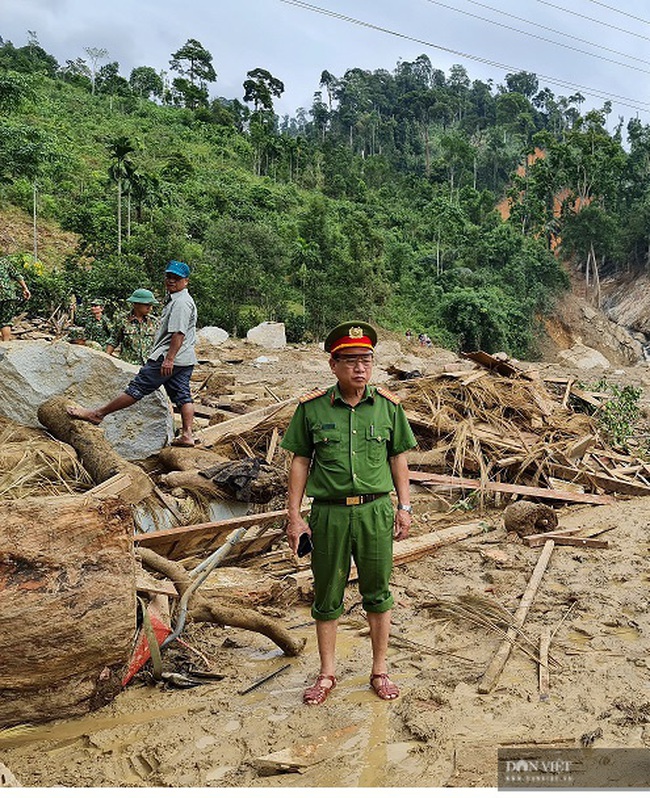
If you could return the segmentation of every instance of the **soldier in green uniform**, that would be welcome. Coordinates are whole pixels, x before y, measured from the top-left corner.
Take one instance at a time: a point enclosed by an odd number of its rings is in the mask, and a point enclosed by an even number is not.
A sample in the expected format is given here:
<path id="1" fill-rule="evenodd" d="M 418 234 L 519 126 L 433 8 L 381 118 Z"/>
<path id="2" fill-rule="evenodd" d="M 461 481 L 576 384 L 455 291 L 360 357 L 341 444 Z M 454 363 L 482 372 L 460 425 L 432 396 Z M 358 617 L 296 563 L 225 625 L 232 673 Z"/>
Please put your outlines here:
<path id="1" fill-rule="evenodd" d="M 31 293 L 20 270 L 23 258 L 19 255 L 7 255 L 0 258 L 0 336 L 2 341 L 11 341 L 11 321 L 18 311 L 20 299 L 27 300 L 31 297 Z"/>
<path id="2" fill-rule="evenodd" d="M 326 337 L 325 350 L 330 353 L 329 365 L 338 382 L 328 389 L 315 391 L 302 397 L 281 444 L 293 453 L 288 490 L 288 543 L 295 554 L 302 534 L 307 534 L 313 543 L 312 568 L 314 579 L 314 599 L 311 616 L 315 619 L 321 671 L 313 686 L 307 688 L 302 699 L 309 704 L 322 704 L 336 684 L 335 671 L 336 633 L 352 558 L 357 566 L 359 588 L 369 624 L 373 659 L 369 685 L 382 700 L 397 699 L 400 689 L 388 676 L 386 660 L 393 598 L 389 588 L 393 540 L 407 537 L 411 522 L 410 493 L 406 452 L 417 444 L 398 397 L 382 387 L 370 387 L 376 332 L 368 323 L 353 321 L 338 326 Z M 304 492 L 313 499 L 308 525 L 301 516 L 300 508 Z M 395 488 L 397 495 L 397 513 L 393 509 L 390 493 Z"/>
<path id="3" fill-rule="evenodd" d="M 74 327 L 69 334 L 69 339 L 73 334 L 77 340 L 80 338 L 88 345 L 95 348 L 99 348 L 103 350 L 106 346 L 112 331 L 110 322 L 104 313 L 103 302 L 97 298 L 91 301 L 89 311 L 83 311 L 77 316 L 76 321 L 78 326 Z M 83 335 L 78 334 L 79 327 L 83 328 Z"/>
<path id="4" fill-rule="evenodd" d="M 153 293 L 147 289 L 139 288 L 134 291 L 126 301 L 131 304 L 131 312 L 116 321 L 106 347 L 106 352 L 112 355 L 115 349 L 119 348 L 119 357 L 123 360 L 138 366 L 145 364 L 152 346 L 157 328 L 157 321 L 150 316 L 153 305 L 158 303 Z"/>

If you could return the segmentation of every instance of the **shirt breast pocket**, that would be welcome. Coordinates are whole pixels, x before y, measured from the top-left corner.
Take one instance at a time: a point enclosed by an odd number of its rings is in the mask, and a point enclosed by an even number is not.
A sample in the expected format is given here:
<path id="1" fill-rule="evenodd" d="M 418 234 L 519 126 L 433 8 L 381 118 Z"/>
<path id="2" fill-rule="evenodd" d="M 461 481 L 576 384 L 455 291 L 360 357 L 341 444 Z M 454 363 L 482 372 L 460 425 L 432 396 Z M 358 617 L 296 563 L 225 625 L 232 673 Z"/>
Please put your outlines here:
<path id="1" fill-rule="evenodd" d="M 323 462 L 331 462 L 339 459 L 341 451 L 341 435 L 340 431 L 334 430 L 321 430 L 313 431 L 313 440 L 317 459 Z"/>
<path id="2" fill-rule="evenodd" d="M 390 431 L 388 427 L 376 427 L 372 426 L 366 430 L 366 449 L 369 463 L 376 464 L 387 461 L 387 446 L 390 435 Z"/>

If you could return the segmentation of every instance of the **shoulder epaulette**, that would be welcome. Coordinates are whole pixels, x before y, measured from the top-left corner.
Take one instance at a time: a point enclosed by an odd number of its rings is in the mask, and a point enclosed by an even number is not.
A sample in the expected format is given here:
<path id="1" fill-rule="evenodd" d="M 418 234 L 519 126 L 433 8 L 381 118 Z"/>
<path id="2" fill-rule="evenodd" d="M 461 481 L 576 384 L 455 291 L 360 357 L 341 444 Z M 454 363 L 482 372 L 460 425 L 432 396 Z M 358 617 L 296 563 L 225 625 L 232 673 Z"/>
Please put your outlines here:
<path id="1" fill-rule="evenodd" d="M 327 393 L 327 389 L 316 389 L 300 397 L 297 401 L 301 404 L 308 402 L 316 398 L 323 396 Z"/>
<path id="2" fill-rule="evenodd" d="M 377 386 L 375 391 L 391 402 L 397 405 L 401 403 L 401 398 L 389 390 L 382 386 Z"/>

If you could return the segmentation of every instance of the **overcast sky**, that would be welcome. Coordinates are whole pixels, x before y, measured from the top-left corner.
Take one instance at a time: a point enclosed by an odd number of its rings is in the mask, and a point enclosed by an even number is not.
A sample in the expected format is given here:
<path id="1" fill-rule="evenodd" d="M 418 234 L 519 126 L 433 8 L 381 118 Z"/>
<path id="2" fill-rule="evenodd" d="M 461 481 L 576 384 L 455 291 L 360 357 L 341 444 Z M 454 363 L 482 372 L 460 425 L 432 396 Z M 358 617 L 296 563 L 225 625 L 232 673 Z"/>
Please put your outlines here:
<path id="1" fill-rule="evenodd" d="M 309 109 L 323 69 L 339 77 L 350 67 L 393 70 L 399 60 L 411 61 L 426 52 L 435 67 L 447 72 L 452 64 L 464 64 L 471 79 L 493 80 L 497 86 L 508 72 L 524 70 L 538 74 L 541 88 L 547 85 L 557 97 L 580 92 L 587 98 L 582 111 L 601 106 L 608 97 L 615 108 L 607 123 L 611 131 L 619 116 L 640 118 L 650 124 L 650 5 L 644 0 L 449 0 L 320 0 L 309 4 L 296 0 L 85 0 L 0 0 L 0 35 L 18 47 L 27 43 L 28 30 L 35 31 L 42 47 L 60 62 L 85 56 L 84 47 L 105 48 L 109 53 L 107 60 L 119 62 L 121 74 L 127 78 L 134 67 L 144 65 L 168 71 L 170 55 L 190 38 L 198 39 L 211 54 L 218 79 L 210 88 L 210 95 L 241 99 L 247 70 L 262 66 L 284 82 L 286 92 L 276 104 L 277 113 L 294 115 L 299 106 Z M 346 17 L 342 19 L 304 7 L 308 5 Z"/>

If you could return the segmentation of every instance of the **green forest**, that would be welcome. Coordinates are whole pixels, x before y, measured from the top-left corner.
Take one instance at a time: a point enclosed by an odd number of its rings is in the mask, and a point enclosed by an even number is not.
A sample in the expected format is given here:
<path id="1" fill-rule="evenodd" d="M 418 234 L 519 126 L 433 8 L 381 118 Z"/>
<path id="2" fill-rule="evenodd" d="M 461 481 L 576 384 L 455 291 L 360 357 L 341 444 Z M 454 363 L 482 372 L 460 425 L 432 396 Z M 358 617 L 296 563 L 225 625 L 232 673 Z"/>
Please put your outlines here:
<path id="1" fill-rule="evenodd" d="M 444 73 L 425 54 L 392 70 L 351 68 L 338 77 L 324 69 L 310 108 L 298 108 L 294 116 L 278 117 L 273 104 L 285 91 L 283 81 L 260 66 L 243 75 L 240 98 L 215 97 L 218 64 L 198 40 L 190 39 L 171 54 L 167 73 L 143 64 L 124 77 L 106 51 L 85 47 L 85 57 L 59 64 L 31 34 L 24 47 L 0 39 L 0 207 L 19 207 L 39 221 L 47 220 L 79 236 L 77 251 L 58 264 L 26 260 L 34 311 L 49 313 L 73 291 L 82 302 L 99 295 L 115 307 L 138 286 L 160 292 L 160 269 L 170 259 L 184 260 L 192 266 L 191 291 L 198 304 L 200 326 L 217 325 L 238 336 L 265 319 L 285 322 L 289 341 L 316 340 L 343 317 L 367 318 L 389 329 L 426 331 L 437 344 L 458 350 L 504 350 L 518 357 L 534 357 L 537 326 L 569 284 L 567 266 L 581 270 L 588 281 L 618 270 L 646 270 L 650 256 L 650 128 L 636 120 L 608 125 L 611 105 L 586 111 L 582 95 L 556 96 L 528 71 L 505 75 L 502 84 L 473 80 L 461 64 Z M 497 210 L 507 200 L 508 218 Z"/>

